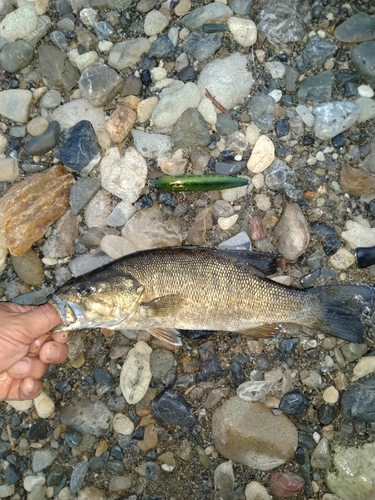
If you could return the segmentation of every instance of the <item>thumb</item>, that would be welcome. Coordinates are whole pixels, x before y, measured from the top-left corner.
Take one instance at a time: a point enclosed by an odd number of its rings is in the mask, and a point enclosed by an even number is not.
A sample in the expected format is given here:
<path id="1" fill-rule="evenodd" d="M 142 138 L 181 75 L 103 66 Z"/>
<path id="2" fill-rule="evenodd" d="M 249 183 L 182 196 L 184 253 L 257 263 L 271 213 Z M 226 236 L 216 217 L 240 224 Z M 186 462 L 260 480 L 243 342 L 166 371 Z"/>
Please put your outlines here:
<path id="1" fill-rule="evenodd" d="M 60 324 L 62 321 L 59 315 L 52 305 L 47 303 L 29 310 L 23 314 L 23 318 L 25 321 L 30 338 L 35 339 L 39 337 L 43 334 L 48 332 L 56 326 Z"/>

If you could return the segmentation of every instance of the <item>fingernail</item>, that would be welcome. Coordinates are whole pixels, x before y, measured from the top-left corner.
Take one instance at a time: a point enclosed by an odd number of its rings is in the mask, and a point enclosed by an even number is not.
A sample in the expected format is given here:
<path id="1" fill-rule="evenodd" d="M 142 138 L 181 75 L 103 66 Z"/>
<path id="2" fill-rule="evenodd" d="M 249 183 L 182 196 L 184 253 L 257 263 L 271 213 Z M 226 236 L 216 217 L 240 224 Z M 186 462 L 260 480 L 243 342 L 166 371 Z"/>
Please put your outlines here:
<path id="1" fill-rule="evenodd" d="M 14 364 L 12 369 L 15 374 L 19 375 L 23 375 L 27 373 L 29 369 L 29 361 L 25 359 L 19 361 Z"/>
<path id="2" fill-rule="evenodd" d="M 48 354 L 48 358 L 50 361 L 54 361 L 55 360 L 59 357 L 60 353 L 60 349 L 57 345 L 53 344 L 50 348 Z"/>

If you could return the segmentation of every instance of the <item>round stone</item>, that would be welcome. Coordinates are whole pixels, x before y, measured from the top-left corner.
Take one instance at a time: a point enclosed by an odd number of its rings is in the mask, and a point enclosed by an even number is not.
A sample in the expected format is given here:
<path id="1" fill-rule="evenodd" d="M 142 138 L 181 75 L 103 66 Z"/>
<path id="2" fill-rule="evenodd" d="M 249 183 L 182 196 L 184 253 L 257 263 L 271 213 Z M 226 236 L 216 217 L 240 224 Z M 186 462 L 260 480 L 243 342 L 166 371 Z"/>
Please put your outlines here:
<path id="1" fill-rule="evenodd" d="M 333 386 L 330 386 L 324 390 L 323 394 L 323 398 L 326 403 L 330 404 L 334 404 L 338 401 L 339 397 L 339 393 L 337 389 Z"/>

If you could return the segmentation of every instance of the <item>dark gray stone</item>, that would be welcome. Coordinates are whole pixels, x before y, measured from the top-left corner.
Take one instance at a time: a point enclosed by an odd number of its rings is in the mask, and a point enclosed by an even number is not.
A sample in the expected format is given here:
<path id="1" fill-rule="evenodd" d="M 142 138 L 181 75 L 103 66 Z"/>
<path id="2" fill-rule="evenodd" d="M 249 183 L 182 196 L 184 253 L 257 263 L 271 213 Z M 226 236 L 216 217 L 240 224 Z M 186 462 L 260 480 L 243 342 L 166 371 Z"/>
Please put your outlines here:
<path id="1" fill-rule="evenodd" d="M 182 148 L 192 146 L 207 146 L 211 141 L 209 130 L 207 125 L 200 113 L 194 108 L 187 108 L 181 116 L 174 126 L 171 135 L 172 144 L 178 148 Z"/>
<path id="2" fill-rule="evenodd" d="M 69 46 L 64 34 L 59 30 L 53 30 L 49 35 L 51 41 L 55 44 L 57 48 L 63 51 L 67 51 L 67 50 Z"/>
<path id="3" fill-rule="evenodd" d="M 351 59 L 354 66 L 357 72 L 360 76 L 364 82 L 374 87 L 375 85 L 375 42 L 369 41 L 360 44 L 352 50 L 351 55 Z"/>
<path id="4" fill-rule="evenodd" d="M 111 101 L 116 95 L 120 93 L 123 84 L 123 80 L 116 71 L 100 61 L 89 66 L 83 71 L 79 80 L 79 87 L 84 97 L 93 105 L 97 107 L 103 106 Z"/>
<path id="5" fill-rule="evenodd" d="M 78 492 L 83 484 L 86 474 L 89 468 L 89 463 L 86 461 L 82 461 L 75 465 L 73 469 L 70 480 L 70 490 L 74 493 L 78 493 Z"/>
<path id="6" fill-rule="evenodd" d="M 14 73 L 24 68 L 29 64 L 30 64 L 34 57 L 34 50 L 32 46 L 27 42 L 23 40 L 17 40 L 17 41 L 7 44 L 2 50 L 0 54 L 0 64 L 4 70 L 10 73 Z"/>
<path id="7" fill-rule="evenodd" d="M 337 27 L 334 32 L 334 35 L 339 41 L 347 43 L 357 43 L 374 40 L 375 38 L 375 19 L 366 13 L 358 13 L 349 18 Z"/>
<path id="8" fill-rule="evenodd" d="M 95 131 L 91 123 L 87 120 L 81 120 L 80 122 L 68 129 L 63 130 L 61 134 L 61 143 L 54 151 L 54 156 L 62 161 L 63 164 L 79 172 L 89 172 L 100 160 L 101 156 L 99 147 L 97 143 Z"/>
<path id="9" fill-rule="evenodd" d="M 215 163 L 215 173 L 219 175 L 231 175 L 235 174 L 239 172 L 244 168 L 246 167 L 247 161 L 245 160 L 238 161 L 234 160 L 231 160 L 227 161 L 219 161 Z"/>
<path id="10" fill-rule="evenodd" d="M 318 36 L 314 36 L 309 38 L 304 49 L 302 51 L 300 55 L 296 57 L 296 63 L 298 68 L 300 72 L 304 72 L 308 70 L 312 70 L 315 71 L 321 69 L 325 61 L 334 55 L 337 49 L 335 45 L 329 40 L 322 38 Z"/>
<path id="11" fill-rule="evenodd" d="M 137 95 L 135 96 L 141 95 L 143 83 L 142 85 L 142 80 L 134 75 L 129 75 L 125 80 L 122 87 L 121 94 L 124 97 L 130 95 Z"/>
<path id="12" fill-rule="evenodd" d="M 152 45 L 149 51 L 148 56 L 150 58 L 163 59 L 167 59 L 171 58 L 174 54 L 175 48 L 172 42 L 167 35 L 159 36 Z"/>
<path id="13" fill-rule="evenodd" d="M 48 45 L 40 45 L 38 49 L 39 65 L 39 72 L 53 85 L 66 88 L 67 90 L 71 90 L 76 86 L 80 76 L 79 70 L 69 61 L 67 54 L 55 47 Z"/>
<path id="14" fill-rule="evenodd" d="M 25 148 L 28 153 L 32 155 L 40 155 L 44 154 L 53 149 L 56 145 L 58 141 L 61 129 L 58 121 L 52 121 L 49 125 L 46 131 L 38 136 L 32 137 L 26 144 Z"/>
<path id="15" fill-rule="evenodd" d="M 79 177 L 75 183 L 72 187 L 70 193 L 70 197 L 69 201 L 73 215 L 79 214 L 100 189 L 101 185 L 98 181 L 90 177 L 84 177 L 86 178 Z"/>
<path id="16" fill-rule="evenodd" d="M 250 12 L 252 7 L 253 1 L 254 0 L 228 0 L 228 5 L 232 10 L 234 13 L 240 16 L 247 16 Z"/>
<path id="17" fill-rule="evenodd" d="M 344 418 L 368 422 L 375 422 L 375 375 L 372 375 L 366 379 L 362 379 L 358 383 L 351 386 L 343 393 L 341 405 L 341 411 Z"/>
<path id="18" fill-rule="evenodd" d="M 300 103 L 304 103 L 307 101 L 324 102 L 328 102 L 331 100 L 332 92 L 335 80 L 334 73 L 329 70 L 319 73 L 314 76 L 306 78 L 302 81 L 298 90 L 298 98 Z"/>
<path id="19" fill-rule="evenodd" d="M 169 388 L 156 396 L 151 403 L 151 413 L 153 418 L 159 423 L 163 425 L 167 424 L 172 425 L 186 427 L 191 427 L 195 426 L 197 422 L 197 418 L 193 412 L 192 407 L 186 402 L 181 393 L 173 389 Z"/>
<path id="20" fill-rule="evenodd" d="M 238 125 L 232 117 L 227 114 L 223 113 L 218 113 L 217 115 L 216 132 L 222 136 L 227 136 L 233 133 L 238 130 Z"/>
<path id="21" fill-rule="evenodd" d="M 93 25 L 92 26 L 98 39 L 101 40 L 107 40 L 111 37 L 110 36 L 114 34 L 114 30 L 110 24 L 105 21 L 100 21 L 93 23 Z"/>
<path id="22" fill-rule="evenodd" d="M 223 37 L 223 33 L 206 34 L 204 33 L 191 33 L 187 38 L 182 45 L 184 52 L 192 56 L 196 61 L 202 61 L 211 57 L 221 48 L 222 44 Z"/>
<path id="23" fill-rule="evenodd" d="M 97 436 L 105 435 L 110 429 L 113 416 L 104 403 L 99 401 L 95 403 L 89 400 L 84 400 L 74 405 L 67 405 L 60 410 L 60 421 L 66 425 L 71 426 L 75 429 L 85 433 Z"/>

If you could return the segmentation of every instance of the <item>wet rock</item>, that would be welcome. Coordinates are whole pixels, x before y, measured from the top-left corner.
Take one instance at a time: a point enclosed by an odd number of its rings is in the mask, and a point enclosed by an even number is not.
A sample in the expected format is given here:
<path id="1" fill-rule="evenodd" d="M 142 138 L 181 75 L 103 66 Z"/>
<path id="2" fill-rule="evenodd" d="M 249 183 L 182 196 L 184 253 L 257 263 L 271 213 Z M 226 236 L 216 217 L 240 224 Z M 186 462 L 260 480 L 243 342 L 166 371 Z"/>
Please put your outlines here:
<path id="1" fill-rule="evenodd" d="M 329 442 L 327 438 L 322 438 L 314 450 L 311 456 L 311 464 L 312 468 L 317 469 L 326 469 L 330 468 L 331 464 L 331 457 L 329 447 Z"/>
<path id="2" fill-rule="evenodd" d="M 49 125 L 46 131 L 41 134 L 31 138 L 26 144 L 25 148 L 28 153 L 32 155 L 40 155 L 44 154 L 53 149 L 56 145 L 58 141 L 60 133 L 60 124 L 56 121 L 52 121 Z"/>
<path id="3" fill-rule="evenodd" d="M 73 177 L 62 165 L 57 165 L 42 173 L 34 174 L 10 188 L 0 201 L 0 226 L 10 252 L 16 256 L 21 256 L 31 247 L 34 242 L 41 238 L 51 224 L 61 217 L 68 205 L 69 190 L 73 182 Z M 28 201 L 32 196 L 33 202 Z"/>
<path id="4" fill-rule="evenodd" d="M 314 76 L 308 77 L 303 80 L 300 85 L 298 91 L 298 98 L 300 103 L 303 103 L 307 101 L 312 102 L 327 102 L 331 100 L 332 92 L 335 81 L 334 74 L 331 70 L 327 71 L 324 71 Z"/>
<path id="5" fill-rule="evenodd" d="M 271 139 L 266 135 L 261 135 L 257 140 L 254 146 L 249 160 L 247 166 L 250 172 L 255 173 L 259 173 L 263 171 L 271 165 L 274 160 L 275 156 L 275 148 L 273 143 Z"/>
<path id="6" fill-rule="evenodd" d="M 122 236 L 128 240 L 134 246 L 134 251 L 139 250 L 143 250 L 151 248 L 158 248 L 166 246 L 180 246 L 182 242 L 182 238 L 181 225 L 179 219 L 174 219 L 164 220 L 161 215 L 160 211 L 156 206 L 151 208 L 137 212 L 125 225 L 122 232 Z"/>
<path id="7" fill-rule="evenodd" d="M 19 168 L 18 161 L 14 158 L 0 158 L 0 182 L 13 182 L 17 180 L 19 176 Z"/>
<path id="8" fill-rule="evenodd" d="M 309 8 L 307 4 L 301 0 L 295 0 L 285 3 L 281 3 L 276 0 L 266 0 L 263 4 L 260 14 L 260 21 L 257 27 L 259 31 L 264 33 L 269 40 L 278 44 L 281 43 L 296 42 L 302 40 L 305 34 L 305 24 L 304 19 Z"/>
<path id="9" fill-rule="evenodd" d="M 346 20 L 337 27 L 334 32 L 334 35 L 337 40 L 347 43 L 358 43 L 373 40 L 375 37 L 375 23 L 374 18 L 363 12 L 361 13 L 355 14 Z"/>
<path id="10" fill-rule="evenodd" d="M 32 470 L 35 472 L 40 472 L 53 464 L 56 459 L 58 455 L 57 452 L 50 449 L 40 449 L 42 450 L 37 450 L 33 453 L 32 460 Z"/>
<path id="11" fill-rule="evenodd" d="M 275 416 L 263 404 L 244 401 L 237 397 L 232 397 L 213 413 L 212 428 L 214 444 L 218 451 L 226 458 L 259 470 L 269 470 L 280 465 L 292 457 L 297 446 L 297 433 L 292 423 L 283 415 Z"/>
<path id="12" fill-rule="evenodd" d="M 37 253 L 33 250 L 29 249 L 25 254 L 19 257 L 11 255 L 11 260 L 14 270 L 19 278 L 25 283 L 34 286 L 41 286 L 43 282 L 44 276 L 44 268 L 42 263 Z"/>
<path id="13" fill-rule="evenodd" d="M 358 106 L 354 103 L 343 101 L 337 101 L 335 102 L 330 102 L 321 104 L 314 107 L 313 112 L 315 116 L 314 128 L 315 134 L 319 139 L 326 140 L 332 138 L 350 128 L 358 118 L 360 111 Z"/>
<path id="14" fill-rule="evenodd" d="M 105 404 L 101 402 L 93 402 L 89 400 L 85 400 L 73 405 L 68 405 L 60 409 L 60 421 L 64 424 L 72 427 L 80 432 L 96 436 L 106 435 L 110 428 L 112 421 L 112 413 L 107 408 Z"/>
<path id="15" fill-rule="evenodd" d="M 227 371 L 222 369 L 219 364 L 215 351 L 214 345 L 212 341 L 209 341 L 204 343 L 199 346 L 199 352 L 202 362 L 199 373 L 199 377 L 204 381 L 210 380 L 216 377 L 222 376 Z"/>
<path id="16" fill-rule="evenodd" d="M 150 369 L 150 357 L 152 350 L 144 341 L 138 341 L 134 348 L 130 350 L 122 367 L 120 377 L 120 385 L 122 393 L 126 401 L 130 404 L 136 404 L 143 398 L 146 393 L 152 377 Z"/>
<path id="17" fill-rule="evenodd" d="M 38 47 L 39 67 L 40 73 L 55 86 L 66 88 L 67 90 L 71 90 L 76 86 L 80 76 L 79 70 L 69 61 L 67 54 L 56 47 L 49 45 L 41 45 Z"/>
<path id="18" fill-rule="evenodd" d="M 132 204 L 128 202 L 123 201 L 118 203 L 106 220 L 107 225 L 112 226 L 122 226 L 135 214 L 137 210 Z"/>
<path id="19" fill-rule="evenodd" d="M 45 257 L 54 258 L 63 258 L 74 254 L 75 250 L 75 239 L 78 235 L 78 221 L 77 217 L 73 215 L 72 211 L 68 210 L 59 221 L 52 233 L 44 244 L 43 247 L 43 252 Z"/>
<path id="20" fill-rule="evenodd" d="M 147 158 L 156 158 L 161 155 L 168 152 L 172 147 L 172 143 L 170 137 L 166 135 L 162 134 L 149 133 L 134 129 L 132 132 L 135 147 L 139 152 L 143 156 Z"/>
<path id="21" fill-rule="evenodd" d="M 298 415 L 306 411 L 309 406 L 307 401 L 303 394 L 299 390 L 295 390 L 287 393 L 282 397 L 279 405 L 279 409 L 289 415 Z"/>
<path id="22" fill-rule="evenodd" d="M 327 485 L 340 499 L 347 500 L 366 498 L 370 498 L 375 494 L 374 481 L 375 476 L 374 471 L 374 465 L 375 447 L 374 443 L 366 443 L 363 447 L 359 448 L 351 447 L 337 447 L 335 450 L 334 460 L 335 472 L 328 473 L 326 480 Z"/>
<path id="23" fill-rule="evenodd" d="M 83 97 L 87 99 L 90 103 L 97 107 L 102 106 L 110 102 L 121 90 L 123 84 L 123 80 L 118 74 L 118 73 L 104 63 L 97 62 L 89 66 L 83 71 L 79 80 L 79 87 L 82 93 Z"/>
<path id="24" fill-rule="evenodd" d="M 171 136 L 171 140 L 175 147 L 180 148 L 203 146 L 207 146 L 211 140 L 209 130 L 207 125 L 200 113 L 195 109 L 190 107 L 184 111 L 179 119 L 175 124 L 172 130 Z"/>
<path id="25" fill-rule="evenodd" d="M 161 387 L 167 387 L 173 384 L 176 377 L 176 362 L 173 354 L 166 350 L 160 349 L 156 349 L 151 354 L 150 363 L 150 367 L 151 373 L 154 378 Z"/>
<path id="26" fill-rule="evenodd" d="M 181 393 L 173 389 L 169 388 L 156 395 L 151 404 L 151 413 L 153 418 L 162 425 L 171 425 L 191 428 L 195 426 L 197 422 L 197 419 L 191 406 L 186 402 Z"/>
<path id="27" fill-rule="evenodd" d="M 273 382 L 269 380 L 262 381 L 247 381 L 243 383 L 238 387 L 236 392 L 238 396 L 242 399 L 246 401 L 261 401 L 267 394 L 271 389 L 273 385 Z"/>
<path id="28" fill-rule="evenodd" d="M 341 243 L 335 231 L 332 227 L 327 224 L 323 222 L 324 223 L 314 223 L 310 225 L 313 232 L 319 236 L 322 242 L 323 249 L 326 255 L 331 256 L 337 252 L 341 245 Z"/>
<path id="29" fill-rule="evenodd" d="M 337 48 L 330 40 L 316 36 L 311 36 L 308 40 L 300 55 L 296 57 L 296 62 L 298 69 L 301 73 L 309 70 L 316 71 L 321 69 L 325 61 L 334 55 L 337 49 Z"/>
<path id="30" fill-rule="evenodd" d="M 32 93 L 28 90 L 22 89 L 12 89 L 0 91 L 0 115 L 8 119 L 13 122 L 22 124 L 27 122 L 29 115 L 29 110 L 31 102 L 32 97 Z"/>
<path id="31" fill-rule="evenodd" d="M 277 243 L 277 247 L 284 257 L 290 260 L 297 259 L 306 249 L 310 240 L 309 229 L 306 220 L 300 208 L 295 202 L 291 204 L 287 204 L 281 217 L 279 222 L 276 227 L 274 233 L 274 238 Z"/>
<path id="32" fill-rule="evenodd" d="M 373 375 L 368 378 L 360 381 L 358 383 L 351 386 L 343 393 L 341 404 L 341 410 L 344 417 L 367 422 L 373 422 L 375 419 L 374 391 L 375 383 L 375 376 Z"/>
<path id="33" fill-rule="evenodd" d="M 292 472 L 272 472 L 270 476 L 270 488 L 277 498 L 288 498 L 293 497 L 298 494 L 303 492 L 304 488 L 305 482 L 303 478 L 297 474 Z"/>
<path id="34" fill-rule="evenodd" d="M 212 57 L 219 50 L 222 45 L 223 39 L 223 33 L 204 34 L 206 33 L 190 33 L 186 40 L 183 42 L 182 46 L 185 53 L 190 55 L 197 61 L 203 61 Z"/>
<path id="35" fill-rule="evenodd" d="M 117 414 L 116 414 L 113 420 L 113 427 L 114 431 L 119 433 L 123 435 L 130 435 L 133 433 L 134 429 L 134 423 L 125 415 L 119 413 Z"/>
<path id="36" fill-rule="evenodd" d="M 247 95 L 253 84 L 253 79 L 251 73 L 247 71 L 247 60 L 245 56 L 236 53 L 224 59 L 216 59 L 205 65 L 199 76 L 197 84 L 203 97 L 206 88 L 217 100 L 217 101 L 228 109 L 240 103 Z"/>
<path id="37" fill-rule="evenodd" d="M 231 500 L 234 498 L 234 494 L 235 480 L 234 476 L 232 462 L 228 461 L 220 464 L 215 470 L 214 474 L 215 494 L 215 500 Z"/>
<path id="38" fill-rule="evenodd" d="M 35 441 L 41 440 L 46 438 L 48 433 L 47 428 L 47 422 L 44 418 L 40 418 L 34 422 L 30 427 L 29 431 L 28 436 L 29 439 Z"/>
<path id="39" fill-rule="evenodd" d="M 135 202 L 139 197 L 146 183 L 147 171 L 147 165 L 142 155 L 134 148 L 128 148 L 122 157 L 117 146 L 109 149 L 108 154 L 102 160 L 100 165 L 101 179 L 102 185 L 106 190 L 120 198 L 126 202 L 131 203 Z"/>
<path id="40" fill-rule="evenodd" d="M 78 493 L 78 492 L 81 488 L 85 479 L 86 474 L 89 468 L 89 463 L 86 461 L 82 461 L 80 462 L 74 466 L 70 479 L 70 489 L 72 493 Z"/>
<path id="41" fill-rule="evenodd" d="M 72 187 L 70 193 L 69 203 L 71 207 L 72 213 L 74 215 L 78 215 L 85 207 L 95 195 L 99 190 L 101 185 L 98 181 L 90 177 L 79 177 Z"/>
<path id="42" fill-rule="evenodd" d="M 31 63 L 34 57 L 34 50 L 32 46 L 27 42 L 23 40 L 18 40 L 7 45 L 1 50 L 0 57 L 0 64 L 4 70 L 10 73 L 15 73 L 21 70 Z"/>
<path id="43" fill-rule="evenodd" d="M 217 4 L 209 4 L 202 7 L 198 7 L 193 10 L 179 21 L 180 25 L 192 31 L 200 30 L 204 24 L 221 24 L 226 22 L 233 14 L 232 10 L 227 6 L 218 2 Z"/>
<path id="44" fill-rule="evenodd" d="M 246 376 L 244 371 L 244 367 L 249 359 L 245 356 L 240 354 L 234 356 L 232 361 L 231 364 L 231 369 L 232 379 L 235 386 L 235 387 L 239 387 L 246 380 Z"/>
<path id="45" fill-rule="evenodd" d="M 117 108 L 106 122 L 106 129 L 110 135 L 113 142 L 119 143 L 123 141 L 127 136 L 130 131 L 134 125 L 136 120 L 136 114 L 133 110 L 128 107 L 124 105 Z"/>
<path id="46" fill-rule="evenodd" d="M 343 191 L 353 196 L 359 196 L 363 194 L 375 194 L 375 176 L 361 169 L 353 167 L 345 163 L 340 172 L 340 185 Z"/>
<path id="47" fill-rule="evenodd" d="M 68 129 L 63 130 L 60 137 L 61 141 L 60 145 L 55 148 L 54 152 L 54 156 L 60 159 L 62 163 L 76 171 L 83 173 L 89 173 L 101 159 L 101 155 L 97 141 L 95 131 L 91 123 L 86 120 L 81 120 L 75 125 Z"/>

